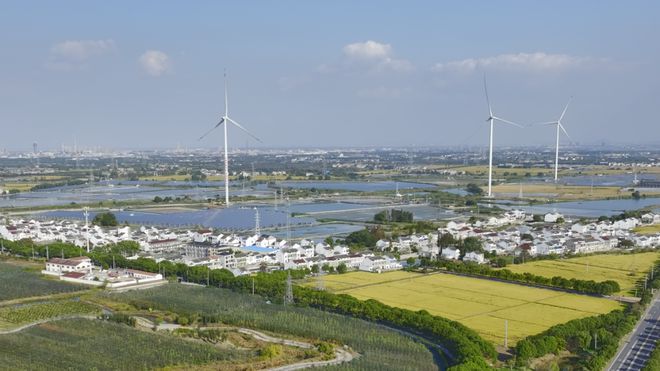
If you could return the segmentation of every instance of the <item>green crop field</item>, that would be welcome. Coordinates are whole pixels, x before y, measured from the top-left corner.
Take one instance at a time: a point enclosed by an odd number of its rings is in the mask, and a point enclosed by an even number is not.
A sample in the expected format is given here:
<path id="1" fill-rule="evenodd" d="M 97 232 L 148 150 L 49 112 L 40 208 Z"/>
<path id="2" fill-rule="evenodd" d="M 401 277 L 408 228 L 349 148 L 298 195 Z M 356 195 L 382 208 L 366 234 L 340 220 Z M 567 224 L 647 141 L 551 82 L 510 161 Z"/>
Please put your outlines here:
<path id="1" fill-rule="evenodd" d="M 17 333 L 0 336 L 0 369 L 13 370 L 142 370 L 178 366 L 188 370 L 193 365 L 221 362 L 239 363 L 255 355 L 253 351 L 216 347 L 212 345 L 185 340 L 172 335 L 138 330 L 125 325 L 104 321 L 80 319 L 51 322 L 33 327 Z"/>
<path id="2" fill-rule="evenodd" d="M 59 293 L 66 292 L 70 292 L 85 289 L 84 287 L 67 283 L 42 276 L 39 272 L 33 271 L 27 268 L 5 262 L 0 262 L 0 282 L 3 282 L 4 287 L 0 290 L 0 301 Z M 11 282 L 11 285 L 5 283 Z"/>
<path id="3" fill-rule="evenodd" d="M 318 339 L 346 344 L 359 353 L 360 357 L 340 366 L 328 367 L 324 369 L 389 370 L 437 370 L 432 353 L 423 345 L 395 331 L 367 321 L 310 308 L 269 304 L 262 297 L 236 293 L 225 289 L 194 287 L 177 284 L 170 284 L 150 289 L 134 291 L 118 294 L 107 294 L 107 299 L 131 303 L 143 307 L 147 306 L 156 310 L 217 316 L 223 323 L 239 326 L 249 327 L 278 334 L 298 336 L 308 339 Z"/>
<path id="4" fill-rule="evenodd" d="M 535 261 L 523 264 L 506 266 L 506 268 L 516 273 L 522 273 L 527 272 L 538 275 L 548 277 L 560 276 L 569 279 L 573 278 L 601 282 L 607 280 L 613 280 L 619 283 L 621 290 L 621 294 L 625 295 L 633 293 L 637 281 L 649 271 L 654 261 L 660 258 L 660 254 L 656 252 L 612 255 L 596 255 L 565 259 Z"/>
<path id="5" fill-rule="evenodd" d="M 78 300 L 69 299 L 67 300 L 60 300 L 8 306 L 0 308 L 0 329 L 4 329 L 27 323 L 33 322 L 45 319 L 68 315 L 85 314 L 95 314 L 100 313 L 100 308 L 94 305 L 82 302 Z"/>
<path id="6" fill-rule="evenodd" d="M 574 319 L 596 315 L 609 312 L 620 307 L 618 303 L 610 300 L 598 298 L 481 279 L 463 277 L 447 274 L 422 274 L 397 271 L 381 274 L 359 272 L 337 275 L 323 276 L 323 284 L 326 289 L 337 293 L 348 294 L 362 300 L 373 299 L 389 305 L 414 310 L 426 310 L 430 313 L 455 320 L 479 332 L 481 336 L 497 344 L 504 344 L 505 319 L 508 323 L 509 345 L 515 344 L 519 340 L 527 336 L 539 333 L 554 325 Z M 310 285 L 319 285 L 315 279 L 304 283 Z"/>

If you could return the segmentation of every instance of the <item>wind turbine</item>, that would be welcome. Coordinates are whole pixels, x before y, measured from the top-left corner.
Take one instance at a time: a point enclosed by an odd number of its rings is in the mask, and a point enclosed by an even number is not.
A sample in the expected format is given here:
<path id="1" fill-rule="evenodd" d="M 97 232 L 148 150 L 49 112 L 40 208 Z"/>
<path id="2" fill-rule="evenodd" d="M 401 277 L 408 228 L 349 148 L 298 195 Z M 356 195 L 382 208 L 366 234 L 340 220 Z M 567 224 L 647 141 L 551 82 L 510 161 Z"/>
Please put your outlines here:
<path id="1" fill-rule="evenodd" d="M 489 99 L 486 81 L 485 74 L 484 76 L 484 89 L 489 111 L 489 116 L 487 120 L 490 126 L 489 147 L 489 160 L 488 183 L 488 197 L 492 197 L 492 171 L 493 149 L 493 139 L 494 123 L 496 120 L 505 123 L 521 128 L 523 127 L 516 123 L 506 120 L 494 115 L 492 109 Z"/>
<path id="2" fill-rule="evenodd" d="M 555 161 L 554 182 L 556 183 L 558 179 L 558 158 L 559 148 L 560 128 L 562 132 L 563 131 L 567 138 L 571 139 L 561 122 L 565 114 L 570 103 L 571 104 L 572 96 L 567 103 L 558 120 L 539 124 L 536 125 L 543 125 L 547 126 L 556 125 L 556 140 L 555 157 Z"/>
<path id="3" fill-rule="evenodd" d="M 218 123 L 198 139 L 201 140 L 221 125 L 224 124 L 223 128 L 224 130 L 224 174 L 225 196 L 225 205 L 229 207 L 229 185 L 228 152 L 228 138 L 227 131 L 228 123 L 231 123 L 261 143 L 261 140 L 237 122 L 228 116 L 228 105 L 227 82 L 226 71 L 224 75 L 225 109 L 225 112 Z"/>

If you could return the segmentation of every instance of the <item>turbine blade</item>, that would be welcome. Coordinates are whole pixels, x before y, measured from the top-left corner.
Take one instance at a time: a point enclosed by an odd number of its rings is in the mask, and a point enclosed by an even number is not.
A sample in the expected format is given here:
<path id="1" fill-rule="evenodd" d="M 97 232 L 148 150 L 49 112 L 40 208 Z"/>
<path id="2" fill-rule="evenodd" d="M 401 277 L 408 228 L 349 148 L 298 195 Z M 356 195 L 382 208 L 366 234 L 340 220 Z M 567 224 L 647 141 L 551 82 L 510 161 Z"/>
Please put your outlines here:
<path id="1" fill-rule="evenodd" d="M 528 126 L 546 126 L 555 125 L 559 123 L 556 121 L 554 121 L 552 122 L 535 123 L 530 125 Z"/>
<path id="2" fill-rule="evenodd" d="M 231 118 L 227 117 L 228 120 L 246 133 L 258 141 L 258 142 L 263 143 L 262 140 L 257 137 L 257 136 L 253 134 L 244 127 Z"/>
<path id="3" fill-rule="evenodd" d="M 490 104 L 488 92 L 487 88 L 486 77 L 484 72 L 484 86 L 485 94 L 487 101 L 490 116 L 489 119 L 493 116 L 492 111 L 491 104 Z"/>
<path id="4" fill-rule="evenodd" d="M 217 124 L 201 136 L 198 140 L 201 140 L 217 128 L 224 122 L 224 118 L 222 118 Z"/>
<path id="5" fill-rule="evenodd" d="M 559 126 L 569 140 L 572 141 L 572 139 L 567 132 L 564 127 L 561 123 L 558 123 Z"/>
<path id="6" fill-rule="evenodd" d="M 572 96 L 571 96 L 564 109 L 558 121 L 560 122 L 563 118 L 567 110 L 567 109 L 571 102 L 573 98 Z"/>
<path id="7" fill-rule="evenodd" d="M 521 128 L 525 128 L 523 126 L 514 122 L 510 121 L 494 116 L 493 115 L 493 119 L 498 120 L 505 123 Z"/>

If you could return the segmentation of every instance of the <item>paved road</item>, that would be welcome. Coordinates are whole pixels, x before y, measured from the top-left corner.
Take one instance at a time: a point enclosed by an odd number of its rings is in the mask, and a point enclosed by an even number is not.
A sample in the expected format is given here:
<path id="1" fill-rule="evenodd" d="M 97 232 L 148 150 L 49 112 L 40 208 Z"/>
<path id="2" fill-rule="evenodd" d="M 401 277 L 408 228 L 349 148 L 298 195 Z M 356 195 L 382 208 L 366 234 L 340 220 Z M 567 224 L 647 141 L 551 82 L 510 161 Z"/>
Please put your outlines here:
<path id="1" fill-rule="evenodd" d="M 628 340 L 618 354 L 608 369 L 608 371 L 628 371 L 641 370 L 646 363 L 657 342 L 660 338 L 660 300 L 657 296 L 649 307 L 644 318 L 640 320 L 637 326 Z"/>

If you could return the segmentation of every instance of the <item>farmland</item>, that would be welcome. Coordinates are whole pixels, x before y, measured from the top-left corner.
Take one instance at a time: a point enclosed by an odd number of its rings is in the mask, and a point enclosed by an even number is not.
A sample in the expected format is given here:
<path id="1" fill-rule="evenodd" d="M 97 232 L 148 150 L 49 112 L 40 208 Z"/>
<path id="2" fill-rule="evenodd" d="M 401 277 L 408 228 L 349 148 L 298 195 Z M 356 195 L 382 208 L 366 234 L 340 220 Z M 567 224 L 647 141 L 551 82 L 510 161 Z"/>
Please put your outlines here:
<path id="1" fill-rule="evenodd" d="M 185 340 L 166 334 L 140 331 L 125 325 L 102 321 L 77 319 L 52 322 L 27 329 L 19 333 L 0 336 L 0 357 L 3 361 L 0 369 L 15 370 L 21 369 L 42 370 L 62 369 L 79 370 L 104 370 L 119 369 L 128 370 L 161 368 L 171 366 L 186 366 L 220 362 L 243 362 L 257 355 L 252 351 L 216 347 L 212 345 Z"/>
<path id="2" fill-rule="evenodd" d="M 548 277 L 560 276 L 569 279 L 573 278 L 585 280 L 593 280 L 597 282 L 612 280 L 618 282 L 621 288 L 621 294 L 630 294 L 634 289 L 636 283 L 650 268 L 655 260 L 660 259 L 660 254 L 653 252 L 645 252 L 647 253 L 595 255 L 557 260 L 541 260 L 518 265 L 510 265 L 505 268 L 517 273 L 528 272 L 537 275 Z"/>
<path id="3" fill-rule="evenodd" d="M 647 234 L 653 234 L 660 233 L 660 224 L 653 224 L 649 225 L 645 225 L 638 227 L 633 230 L 633 232 L 644 235 Z"/>
<path id="4" fill-rule="evenodd" d="M 388 305 L 414 310 L 426 310 L 432 314 L 439 315 L 459 322 L 475 330 L 484 338 L 498 344 L 504 344 L 504 320 L 508 321 L 509 345 L 527 336 L 539 333 L 551 326 L 571 320 L 609 312 L 620 307 L 616 302 L 603 299 L 480 279 L 470 278 L 446 274 L 420 274 L 397 271 L 383 274 L 377 274 L 358 272 L 340 275 L 323 276 L 324 287 L 333 292 L 351 295 L 361 300 L 374 299 Z M 312 280 L 305 284 L 318 285 Z"/>
<path id="5" fill-rule="evenodd" d="M 272 332 L 347 344 L 362 356 L 338 368 L 342 369 L 417 370 L 427 370 L 436 368 L 431 352 L 423 345 L 402 334 L 375 324 L 346 316 L 324 312 L 316 309 L 269 304 L 261 297 L 236 293 L 225 289 L 190 287 L 173 284 L 152 289 L 107 295 L 106 299 L 119 301 L 156 310 L 183 313 L 197 313 L 207 316 L 213 316 L 224 323 L 239 326 L 249 327 Z"/>
<path id="6" fill-rule="evenodd" d="M 580 186 L 570 186 L 554 184 L 548 184 L 524 183 L 522 188 L 523 196 L 527 195 L 534 198 L 557 198 L 563 200 L 577 200 L 600 199 L 611 197 L 617 197 L 622 195 L 619 187 L 600 187 Z M 518 195 L 520 191 L 520 184 L 515 184 L 510 183 L 506 184 L 493 185 L 493 192 L 497 194 L 501 194 Z"/>
<path id="7" fill-rule="evenodd" d="M 21 266 L 0 261 L 0 282 L 11 282 L 11 285 L 5 285 L 0 292 L 0 301 L 29 297 L 45 295 L 82 290 L 83 287 L 66 283 L 61 281 L 44 278 L 40 273 Z"/>
<path id="8" fill-rule="evenodd" d="M 20 325 L 45 319 L 67 315 L 86 314 L 95 314 L 100 312 L 99 308 L 93 305 L 82 302 L 78 300 L 72 300 L 62 300 L 42 302 L 27 304 L 23 304 L 12 306 L 8 306 L 0 308 L 0 330 Z"/>

